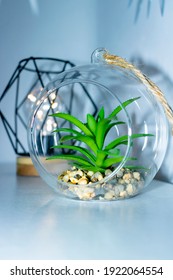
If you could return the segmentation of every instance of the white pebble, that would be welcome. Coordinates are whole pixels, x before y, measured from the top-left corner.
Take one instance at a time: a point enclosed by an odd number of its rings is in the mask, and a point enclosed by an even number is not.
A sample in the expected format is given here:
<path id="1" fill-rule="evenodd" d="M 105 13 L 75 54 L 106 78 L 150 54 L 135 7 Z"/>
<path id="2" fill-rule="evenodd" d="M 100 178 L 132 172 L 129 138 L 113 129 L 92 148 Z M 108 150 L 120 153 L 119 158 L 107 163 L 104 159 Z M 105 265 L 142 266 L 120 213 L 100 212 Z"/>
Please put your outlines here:
<path id="1" fill-rule="evenodd" d="M 99 181 L 99 178 L 101 181 L 101 177 L 103 180 L 103 177 L 101 173 L 99 172 L 97 172 L 93 174 L 91 178 L 92 183 L 93 182 L 95 182 Z"/>
<path id="2" fill-rule="evenodd" d="M 139 181 L 140 179 L 140 173 L 138 172 L 133 172 L 133 177 Z"/>
<path id="3" fill-rule="evenodd" d="M 130 195 L 132 195 L 134 193 L 134 189 L 132 184 L 128 184 L 126 188 L 127 193 Z"/>
<path id="4" fill-rule="evenodd" d="M 119 170 L 116 175 L 119 179 L 120 178 L 123 176 L 123 171 L 121 170 Z"/>
<path id="5" fill-rule="evenodd" d="M 83 177 L 78 180 L 78 184 L 84 185 L 88 184 L 88 181 L 86 177 Z"/>
<path id="6" fill-rule="evenodd" d="M 92 171 L 88 171 L 87 174 L 88 177 L 90 177 L 95 173 Z"/>
<path id="7" fill-rule="evenodd" d="M 64 182 L 68 182 L 69 180 L 69 175 L 68 174 L 62 177 L 64 178 L 62 179 Z"/>
<path id="8" fill-rule="evenodd" d="M 74 176 L 78 175 L 82 177 L 83 176 L 83 172 L 80 170 L 76 170 L 78 171 L 74 171 L 70 173 L 71 178 L 72 177 L 76 177 Z"/>
<path id="9" fill-rule="evenodd" d="M 93 189 L 88 187 L 82 188 L 80 188 L 76 187 L 75 190 L 75 192 L 79 198 L 84 200 L 88 200 L 92 199 L 95 195 L 95 193 Z"/>
<path id="10" fill-rule="evenodd" d="M 124 184 L 126 182 L 122 179 L 119 179 L 118 182 L 120 184 Z"/>
<path id="11" fill-rule="evenodd" d="M 75 177 L 71 177 L 69 178 L 71 183 L 73 184 L 77 184 L 78 183 L 78 179 L 74 178 Z"/>
<path id="12" fill-rule="evenodd" d="M 119 192 L 123 192 L 124 191 L 124 187 L 125 186 L 121 185 L 116 186 L 118 187 Z"/>
<path id="13" fill-rule="evenodd" d="M 121 193 L 120 191 L 120 197 L 122 197 L 122 198 L 127 196 L 127 192 L 126 191 L 122 191 Z"/>
<path id="14" fill-rule="evenodd" d="M 111 174 L 113 172 L 109 169 L 108 168 L 105 172 L 105 176 L 107 176 Z"/>
<path id="15" fill-rule="evenodd" d="M 103 179 L 103 175 L 101 174 L 99 175 L 98 176 L 98 181 L 101 181 Z"/>
<path id="16" fill-rule="evenodd" d="M 123 180 L 126 181 L 124 182 L 128 184 L 128 182 L 129 184 L 132 177 L 131 173 L 126 173 L 125 175 L 124 173 Z"/>
<path id="17" fill-rule="evenodd" d="M 76 170 L 76 167 L 74 166 L 70 169 L 75 170 Z"/>
<path id="18" fill-rule="evenodd" d="M 104 196 L 105 199 L 108 200 L 112 200 L 114 197 L 114 191 L 109 190 L 111 191 L 106 192 Z"/>

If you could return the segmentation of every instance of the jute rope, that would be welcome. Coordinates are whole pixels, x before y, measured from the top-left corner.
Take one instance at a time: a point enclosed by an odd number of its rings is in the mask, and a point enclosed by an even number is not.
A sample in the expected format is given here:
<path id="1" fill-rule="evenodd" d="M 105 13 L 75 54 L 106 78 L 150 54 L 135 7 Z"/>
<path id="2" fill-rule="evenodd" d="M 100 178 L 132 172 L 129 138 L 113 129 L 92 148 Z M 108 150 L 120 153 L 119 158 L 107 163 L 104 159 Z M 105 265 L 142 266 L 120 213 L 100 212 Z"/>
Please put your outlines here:
<path id="1" fill-rule="evenodd" d="M 110 54 L 107 52 L 106 51 L 103 55 L 103 59 L 104 58 L 106 63 L 114 65 L 127 69 L 131 70 L 138 78 L 142 83 L 146 85 L 146 86 L 149 90 L 158 100 L 162 105 L 163 107 L 168 120 L 171 126 L 172 133 L 173 135 L 173 111 L 169 105 L 163 93 L 159 88 L 157 85 L 156 85 L 147 77 L 138 69 L 135 66 L 128 62 L 124 59 L 118 56 Z"/>

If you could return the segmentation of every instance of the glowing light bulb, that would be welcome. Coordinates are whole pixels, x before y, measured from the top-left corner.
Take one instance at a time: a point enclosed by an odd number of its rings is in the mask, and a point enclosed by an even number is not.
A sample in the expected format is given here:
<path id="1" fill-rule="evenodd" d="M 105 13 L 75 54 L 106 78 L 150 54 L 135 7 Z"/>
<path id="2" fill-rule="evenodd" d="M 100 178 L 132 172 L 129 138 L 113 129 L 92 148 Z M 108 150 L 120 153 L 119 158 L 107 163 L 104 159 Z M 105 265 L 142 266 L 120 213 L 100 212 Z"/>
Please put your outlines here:
<path id="1" fill-rule="evenodd" d="M 36 100 L 36 98 L 32 93 L 28 95 L 28 99 L 32 102 L 35 102 Z"/>
<path id="2" fill-rule="evenodd" d="M 50 96 L 51 100 L 55 100 L 56 99 L 56 95 L 55 92 L 51 93 Z"/>
<path id="3" fill-rule="evenodd" d="M 53 120 L 49 118 L 47 121 L 48 126 L 49 125 L 52 125 L 53 121 Z"/>
<path id="4" fill-rule="evenodd" d="M 43 116 L 43 112 L 44 111 L 40 110 L 37 112 L 37 116 L 39 120 L 42 120 Z"/>
<path id="5" fill-rule="evenodd" d="M 50 106 L 54 109 L 58 107 L 58 102 L 54 102 L 54 103 Z"/>
<path id="6" fill-rule="evenodd" d="M 50 105 L 49 104 L 45 104 L 44 106 L 43 104 L 43 110 L 47 111 L 48 109 L 49 111 Z"/>
<path id="7" fill-rule="evenodd" d="M 47 124 L 47 128 L 46 126 L 47 132 L 51 132 L 52 130 L 52 125 Z"/>

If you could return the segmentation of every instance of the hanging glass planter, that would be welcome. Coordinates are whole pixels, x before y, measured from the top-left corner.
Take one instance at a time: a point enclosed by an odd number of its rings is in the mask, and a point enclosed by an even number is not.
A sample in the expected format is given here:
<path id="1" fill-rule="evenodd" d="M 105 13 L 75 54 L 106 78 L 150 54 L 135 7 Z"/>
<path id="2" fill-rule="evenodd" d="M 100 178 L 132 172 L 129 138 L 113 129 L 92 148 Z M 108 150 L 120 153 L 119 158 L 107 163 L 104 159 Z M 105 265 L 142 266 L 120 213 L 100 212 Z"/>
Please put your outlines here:
<path id="1" fill-rule="evenodd" d="M 92 55 L 92 64 L 72 68 L 58 75 L 56 79 L 44 88 L 35 104 L 30 121 L 28 134 L 30 154 L 36 168 L 43 179 L 60 194 L 74 199 L 103 201 L 124 199 L 134 196 L 143 190 L 151 182 L 162 163 L 167 146 L 168 128 L 166 114 L 171 120 L 172 112 L 160 90 L 145 76 L 136 68 L 118 56 L 111 55 L 104 49 L 97 49 Z M 48 144 L 44 142 L 44 125 L 40 123 L 39 113 L 47 103 L 47 119 L 56 120 L 56 128 L 52 131 L 53 141 L 48 149 Z M 50 114 L 51 103 L 48 101 L 53 93 L 56 97 L 58 106 L 56 112 Z M 69 111 L 71 96 L 73 96 L 74 107 Z M 84 96 L 87 91 L 92 98 L 92 101 Z"/>

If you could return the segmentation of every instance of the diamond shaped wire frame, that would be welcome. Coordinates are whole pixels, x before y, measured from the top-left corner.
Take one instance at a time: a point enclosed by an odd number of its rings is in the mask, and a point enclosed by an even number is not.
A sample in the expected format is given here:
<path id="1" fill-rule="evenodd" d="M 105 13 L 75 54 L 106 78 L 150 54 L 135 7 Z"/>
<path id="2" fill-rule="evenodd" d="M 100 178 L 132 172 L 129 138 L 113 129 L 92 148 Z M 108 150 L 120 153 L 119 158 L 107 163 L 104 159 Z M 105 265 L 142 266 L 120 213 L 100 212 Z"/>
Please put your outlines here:
<path id="1" fill-rule="evenodd" d="M 75 66 L 72 62 L 65 60 L 58 59 L 54 58 L 40 57 L 32 57 L 21 60 L 16 68 L 2 94 L 0 98 L 1 106 L 0 116 L 4 127 L 11 144 L 16 155 L 23 156 L 29 156 L 27 138 L 27 125 L 29 116 L 32 111 L 32 108 L 42 88 L 43 88 L 50 82 L 55 79 L 58 74 L 63 72 Z M 95 115 L 97 111 L 97 107 L 90 95 L 83 85 L 81 85 L 86 98 L 88 98 L 93 109 Z M 48 99 L 49 107 L 42 123 L 42 127 L 45 124 L 48 114 L 55 113 L 55 111 L 51 105 L 52 101 L 49 97 Z M 68 108 L 65 109 L 69 113 L 71 112 L 74 105 L 73 98 L 73 94 L 72 92 Z M 59 93 L 55 91 L 55 94 Z M 12 111 L 9 109 L 12 108 Z M 56 118 L 54 121 L 56 122 Z"/>

